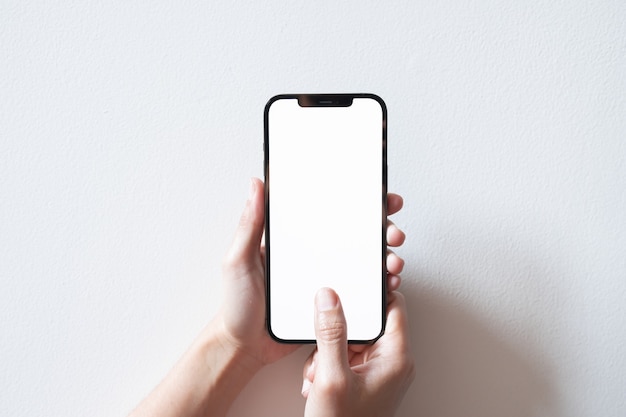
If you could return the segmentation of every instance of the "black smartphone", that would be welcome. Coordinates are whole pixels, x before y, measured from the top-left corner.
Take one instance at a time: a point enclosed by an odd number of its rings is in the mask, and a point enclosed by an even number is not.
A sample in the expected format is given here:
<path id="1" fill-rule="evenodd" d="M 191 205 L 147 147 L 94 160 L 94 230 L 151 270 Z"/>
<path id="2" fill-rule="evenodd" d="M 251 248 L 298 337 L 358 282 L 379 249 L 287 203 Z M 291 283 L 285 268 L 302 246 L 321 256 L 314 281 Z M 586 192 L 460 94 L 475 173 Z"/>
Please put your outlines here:
<path id="1" fill-rule="evenodd" d="M 387 110 L 383 100 L 374 94 L 287 94 L 271 98 L 264 109 L 264 132 L 266 281 L 267 323 L 269 334 L 279 342 L 314 343 L 314 296 L 321 287 L 329 287 L 335 290 L 341 299 L 347 322 L 349 343 L 371 343 L 383 334 L 386 315 L 386 263 L 387 175 L 386 140 Z"/>

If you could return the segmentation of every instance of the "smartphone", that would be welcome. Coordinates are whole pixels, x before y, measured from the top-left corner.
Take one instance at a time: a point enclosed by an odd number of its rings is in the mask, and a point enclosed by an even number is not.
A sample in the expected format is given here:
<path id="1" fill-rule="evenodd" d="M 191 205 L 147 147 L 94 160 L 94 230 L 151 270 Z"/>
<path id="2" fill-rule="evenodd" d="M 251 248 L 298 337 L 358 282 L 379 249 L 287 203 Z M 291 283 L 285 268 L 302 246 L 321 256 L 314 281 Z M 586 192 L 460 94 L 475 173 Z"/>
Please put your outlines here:
<path id="1" fill-rule="evenodd" d="M 386 265 L 387 173 L 386 140 L 387 110 L 383 100 L 374 94 L 285 94 L 271 98 L 264 109 L 265 222 L 267 327 L 270 334 L 277 341 L 291 343 L 314 343 L 314 296 L 321 287 L 331 287 L 340 297 L 346 318 L 349 343 L 371 343 L 383 334 L 386 315 Z"/>

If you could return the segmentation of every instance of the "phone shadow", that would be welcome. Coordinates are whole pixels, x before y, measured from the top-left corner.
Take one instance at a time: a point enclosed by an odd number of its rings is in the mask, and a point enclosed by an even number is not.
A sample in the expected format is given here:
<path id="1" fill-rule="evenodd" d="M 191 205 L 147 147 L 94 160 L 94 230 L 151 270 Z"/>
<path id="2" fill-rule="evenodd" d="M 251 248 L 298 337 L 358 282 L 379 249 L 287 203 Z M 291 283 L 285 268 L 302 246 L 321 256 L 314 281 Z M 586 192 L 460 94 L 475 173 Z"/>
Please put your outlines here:
<path id="1" fill-rule="evenodd" d="M 465 306 L 460 305 L 459 301 L 429 288 L 421 288 L 417 285 L 406 285 L 403 291 L 407 300 L 413 351 L 416 364 L 416 377 L 396 416 L 434 417 L 450 416 L 479 417 L 526 417 L 538 415 L 558 415 L 554 402 L 554 388 L 550 380 L 550 371 L 533 360 L 530 347 L 514 345 L 493 331 Z"/>

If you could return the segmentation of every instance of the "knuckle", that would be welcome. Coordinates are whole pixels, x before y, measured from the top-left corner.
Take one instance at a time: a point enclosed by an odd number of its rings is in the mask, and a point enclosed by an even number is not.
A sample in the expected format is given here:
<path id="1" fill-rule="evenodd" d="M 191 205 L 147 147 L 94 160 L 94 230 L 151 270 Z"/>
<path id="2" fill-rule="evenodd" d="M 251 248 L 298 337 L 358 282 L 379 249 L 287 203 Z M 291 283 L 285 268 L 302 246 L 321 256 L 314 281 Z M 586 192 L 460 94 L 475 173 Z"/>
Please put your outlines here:
<path id="1" fill-rule="evenodd" d="M 399 304 L 405 305 L 406 303 L 405 298 L 403 293 L 399 291 L 394 291 L 393 294 L 396 299 L 397 299 Z"/>
<path id="2" fill-rule="evenodd" d="M 416 375 L 416 367 L 414 359 L 412 357 L 408 357 L 405 362 L 405 366 L 404 367 L 406 379 L 409 381 L 413 381 Z"/>
<path id="3" fill-rule="evenodd" d="M 392 368 L 392 373 L 397 376 L 405 380 L 410 382 L 415 378 L 416 372 L 416 365 L 413 357 L 407 353 L 399 357 Z"/>
<path id="4" fill-rule="evenodd" d="M 348 394 L 350 385 L 348 379 L 343 373 L 337 372 L 336 374 L 325 376 L 317 377 L 315 382 L 316 386 L 316 390 L 321 394 L 325 396 L 332 396 L 336 398 L 343 398 Z"/>
<path id="5" fill-rule="evenodd" d="M 242 267 L 248 265 L 248 262 L 245 255 L 239 247 L 233 245 L 227 252 L 223 258 L 221 266 L 223 271 L 239 271 Z"/>
<path id="6" fill-rule="evenodd" d="M 347 332 L 347 327 L 345 322 L 336 319 L 331 317 L 324 317 L 319 320 L 318 326 L 318 338 L 325 342 L 336 342 L 343 341 Z"/>
<path id="7" fill-rule="evenodd" d="M 232 250 L 229 250 L 222 260 L 222 262 L 221 266 L 223 271 L 229 271 L 235 269 L 235 268 L 237 264 L 237 257 L 233 254 Z"/>

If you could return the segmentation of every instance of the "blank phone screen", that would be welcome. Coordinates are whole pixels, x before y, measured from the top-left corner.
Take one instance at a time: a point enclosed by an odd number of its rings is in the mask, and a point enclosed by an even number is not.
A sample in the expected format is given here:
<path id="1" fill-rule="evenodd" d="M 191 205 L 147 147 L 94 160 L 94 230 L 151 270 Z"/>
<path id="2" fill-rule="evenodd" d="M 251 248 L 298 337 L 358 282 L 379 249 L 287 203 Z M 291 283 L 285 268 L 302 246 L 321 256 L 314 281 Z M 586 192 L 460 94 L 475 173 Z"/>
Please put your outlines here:
<path id="1" fill-rule="evenodd" d="M 279 96 L 268 103 L 265 116 L 266 230 L 266 271 L 268 328 L 273 337 L 282 341 L 301 342 L 314 342 L 314 296 L 321 287 L 329 287 L 335 290 L 341 299 L 348 326 L 348 339 L 355 342 L 375 340 L 384 330 L 385 305 L 384 296 L 385 287 L 386 151 L 386 112 L 383 101 L 374 96 L 357 95 L 349 97 L 349 105 L 332 106 L 320 99 L 321 105 L 302 106 L 297 96 Z"/>

